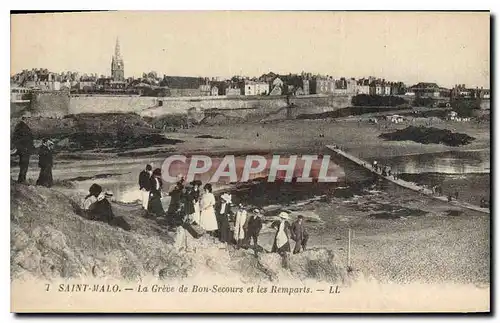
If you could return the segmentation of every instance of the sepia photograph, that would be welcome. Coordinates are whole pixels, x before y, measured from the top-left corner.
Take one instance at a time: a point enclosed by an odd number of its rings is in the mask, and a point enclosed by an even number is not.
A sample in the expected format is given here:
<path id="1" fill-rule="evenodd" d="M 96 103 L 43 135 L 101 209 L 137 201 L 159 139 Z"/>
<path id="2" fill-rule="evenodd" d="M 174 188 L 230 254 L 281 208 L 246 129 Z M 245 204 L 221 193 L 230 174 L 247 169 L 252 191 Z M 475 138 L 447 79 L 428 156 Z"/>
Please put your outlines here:
<path id="1" fill-rule="evenodd" d="M 491 13 L 487 11 L 95 11 L 83 12 L 10 13 L 10 312 L 20 313 L 490 313 L 491 205 L 490 33 Z"/>

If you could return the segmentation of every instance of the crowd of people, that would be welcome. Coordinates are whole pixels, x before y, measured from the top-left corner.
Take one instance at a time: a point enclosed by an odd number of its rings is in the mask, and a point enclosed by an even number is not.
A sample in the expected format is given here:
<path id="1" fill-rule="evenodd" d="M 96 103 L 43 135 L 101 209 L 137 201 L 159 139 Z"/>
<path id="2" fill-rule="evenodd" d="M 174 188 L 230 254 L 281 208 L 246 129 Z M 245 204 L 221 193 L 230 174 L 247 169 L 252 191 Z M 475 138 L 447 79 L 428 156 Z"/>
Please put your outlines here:
<path id="1" fill-rule="evenodd" d="M 372 163 L 372 167 L 375 171 L 383 176 L 387 176 L 389 177 L 391 176 L 396 180 L 398 177 L 396 172 L 393 172 L 391 167 L 387 165 L 383 166 L 379 164 L 378 163 L 375 159 Z"/>
<path id="2" fill-rule="evenodd" d="M 207 232 L 213 239 L 217 239 L 222 243 L 234 245 L 237 249 L 251 247 L 255 249 L 261 249 L 258 243 L 260 232 L 263 226 L 263 213 L 257 208 L 252 208 L 233 201 L 231 193 L 223 193 L 217 200 L 213 193 L 212 185 L 208 183 L 204 185 L 201 181 L 195 180 L 189 183 L 185 183 L 184 178 L 179 176 L 175 185 L 166 193 L 162 193 L 161 168 L 153 169 L 149 163 L 139 175 L 139 188 L 141 192 L 142 204 L 145 216 L 165 217 L 168 224 L 176 228 L 181 234 L 185 234 L 183 228 L 191 232 Z M 303 217 L 299 215 L 298 219 L 293 224 L 289 224 L 289 214 L 282 211 L 279 215 L 279 220 L 272 223 L 271 227 L 276 230 L 272 251 L 283 255 L 290 252 L 290 239 L 295 241 L 294 254 L 306 249 L 308 237 Z M 167 211 L 164 210 L 161 200 L 163 195 L 170 195 L 170 201 Z"/>
<path id="3" fill-rule="evenodd" d="M 161 169 L 157 168 L 153 170 L 152 165 L 148 165 L 139 175 L 139 188 L 141 192 L 142 206 L 146 216 L 165 217 L 169 224 L 177 228 L 186 227 L 194 232 L 206 232 L 215 239 L 227 244 L 234 244 L 236 248 L 247 248 L 251 246 L 259 248 L 259 235 L 263 225 L 263 213 L 257 208 L 245 207 L 242 203 L 233 203 L 231 194 L 223 193 L 217 201 L 210 183 L 203 185 L 201 181 L 196 180 L 186 184 L 183 178 L 179 177 L 178 181 L 168 193 L 163 193 L 163 183 L 161 177 Z M 48 138 L 43 138 L 39 147 L 35 147 L 33 133 L 24 116 L 15 127 L 13 135 L 14 150 L 10 153 L 18 155 L 20 168 L 17 183 L 27 184 L 26 177 L 31 156 L 38 150 L 39 159 L 38 164 L 40 171 L 36 184 L 50 188 L 53 184 L 52 170 L 53 166 L 54 143 Z M 102 187 L 97 184 L 91 184 L 88 195 L 82 200 L 81 209 L 87 219 L 104 222 L 130 231 L 130 226 L 123 217 L 115 216 L 109 200 L 114 196 L 111 192 L 104 192 Z M 297 253 L 306 248 L 308 236 L 301 216 L 291 225 L 289 221 L 289 215 L 285 212 L 280 212 L 279 220 L 272 223 L 271 227 L 276 229 L 272 251 L 284 254 L 290 252 L 290 238 L 296 242 L 293 252 Z M 163 209 L 162 198 L 164 194 L 168 194 L 171 199 L 167 211 Z"/>

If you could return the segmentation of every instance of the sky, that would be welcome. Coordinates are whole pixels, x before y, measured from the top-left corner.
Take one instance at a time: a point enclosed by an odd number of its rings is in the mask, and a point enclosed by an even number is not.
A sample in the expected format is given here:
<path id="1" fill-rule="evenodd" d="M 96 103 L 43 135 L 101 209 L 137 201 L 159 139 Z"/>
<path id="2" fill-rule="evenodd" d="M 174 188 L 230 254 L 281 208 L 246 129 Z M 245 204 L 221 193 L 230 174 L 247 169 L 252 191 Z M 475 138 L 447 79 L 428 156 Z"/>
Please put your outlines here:
<path id="1" fill-rule="evenodd" d="M 110 75 L 111 58 L 114 52 L 115 42 L 118 36 L 125 67 L 125 77 L 141 76 L 143 72 L 155 71 L 162 75 L 229 77 L 235 75 L 258 76 L 271 71 L 278 73 L 299 73 L 303 71 L 341 77 L 361 77 L 374 76 L 410 84 L 425 81 L 448 87 L 458 84 L 490 88 L 490 18 L 488 12 L 392 12 L 262 11 L 121 11 L 115 12 L 71 13 L 11 15 L 11 74 L 30 68 L 46 68 L 53 72 L 72 71 Z"/>

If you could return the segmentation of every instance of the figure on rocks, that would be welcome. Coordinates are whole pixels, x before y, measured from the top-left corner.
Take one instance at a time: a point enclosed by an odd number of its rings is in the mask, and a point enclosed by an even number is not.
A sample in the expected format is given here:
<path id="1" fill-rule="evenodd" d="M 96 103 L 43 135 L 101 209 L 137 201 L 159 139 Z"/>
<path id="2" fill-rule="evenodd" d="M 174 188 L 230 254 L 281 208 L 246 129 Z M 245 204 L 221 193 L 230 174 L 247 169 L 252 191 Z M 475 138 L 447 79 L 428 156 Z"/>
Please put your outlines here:
<path id="1" fill-rule="evenodd" d="M 200 180 L 191 181 L 184 197 L 185 201 L 184 203 L 185 207 L 185 212 L 189 221 L 195 224 L 200 224 L 200 188 L 202 184 Z"/>
<path id="2" fill-rule="evenodd" d="M 169 206 L 167 213 L 169 220 L 173 223 L 178 223 L 181 217 L 181 212 L 182 200 L 184 188 L 184 179 L 181 177 L 179 177 L 177 182 L 173 189 L 168 193 L 171 198 Z"/>
<path id="3" fill-rule="evenodd" d="M 101 192 L 97 197 L 97 201 L 93 203 L 89 210 L 90 218 L 92 220 L 105 222 L 111 224 L 114 217 L 110 202 L 107 199 L 107 197 L 111 197 L 113 194 Z"/>
<path id="4" fill-rule="evenodd" d="M 282 258 L 282 266 L 287 269 L 289 265 L 290 241 L 289 243 L 291 226 L 288 221 L 289 217 L 286 212 L 281 212 L 279 215 L 280 220 L 276 221 L 272 223 L 271 227 L 277 230 L 274 240 L 273 246 L 271 252 L 275 252 L 279 254 Z"/>
<path id="5" fill-rule="evenodd" d="M 162 185 L 163 187 L 161 176 L 161 168 L 157 168 L 152 172 L 151 182 L 151 186 L 148 205 L 148 212 L 158 217 L 166 214 L 163 208 L 161 200 L 162 196 Z"/>
<path id="6" fill-rule="evenodd" d="M 52 168 L 53 166 L 53 142 L 46 138 L 42 139 L 42 144 L 39 149 L 39 160 L 38 164 L 40 168 L 40 173 L 38 179 L 36 183 L 37 185 L 41 185 L 47 187 L 51 187 L 53 184 Z"/>
<path id="7" fill-rule="evenodd" d="M 301 250 L 306 250 L 307 243 L 308 239 L 308 234 L 306 230 L 304 220 L 302 215 L 299 215 L 296 221 L 292 224 L 291 231 L 291 237 L 295 242 L 295 246 L 293 252 L 295 254 L 299 253 Z"/>
<path id="8" fill-rule="evenodd" d="M 215 237 L 215 234 L 218 228 L 217 223 L 215 212 L 215 198 L 212 192 L 212 185 L 208 183 L 204 185 L 204 191 L 200 201 L 201 207 L 200 222 L 200 226 L 205 230 L 212 236 Z"/>
<path id="9" fill-rule="evenodd" d="M 111 204 L 109 200 L 114 195 L 110 192 L 101 192 L 97 198 L 96 202 L 92 204 L 89 210 L 90 218 L 91 220 L 104 222 L 112 226 L 121 228 L 126 231 L 131 231 L 131 226 L 123 217 L 114 215 Z"/>
<path id="10" fill-rule="evenodd" d="M 231 243 L 231 235 L 229 223 L 229 217 L 231 214 L 231 207 L 232 199 L 231 194 L 225 193 L 221 195 L 221 201 L 220 206 L 218 209 L 218 220 L 219 236 L 219 240 L 224 243 Z"/>
<path id="11" fill-rule="evenodd" d="M 234 240 L 236 241 L 237 245 L 237 249 L 239 249 L 242 245 L 244 241 L 245 237 L 245 226 L 247 222 L 247 212 L 243 205 L 240 203 L 237 210 L 236 215 L 235 221 L 234 236 Z"/>
<path id="12" fill-rule="evenodd" d="M 141 193 L 142 207 L 147 213 L 148 207 L 149 198 L 151 187 L 152 166 L 148 164 L 145 169 L 140 172 L 139 177 L 139 186 Z"/>
<path id="13" fill-rule="evenodd" d="M 87 218 L 91 218 L 89 212 L 92 205 L 96 202 L 98 197 L 101 193 L 103 188 L 99 185 L 94 183 L 90 186 L 89 190 L 89 194 L 85 197 L 82 203 L 82 208 Z"/>
<path id="14" fill-rule="evenodd" d="M 277 216 L 281 219 L 272 223 L 271 227 L 277 230 L 274 240 L 273 246 L 271 252 L 276 252 L 283 255 L 290 251 L 290 245 L 289 241 L 290 237 L 290 231 L 291 227 L 288 221 L 289 217 L 286 212 L 282 212 Z"/>
<path id="15" fill-rule="evenodd" d="M 248 218 L 246 226 L 245 241 L 245 245 L 250 245 L 251 241 L 252 239 L 253 241 L 253 246 L 256 247 L 258 246 L 258 237 L 262 228 L 262 214 L 259 209 L 255 209 L 251 215 Z"/>
<path id="16" fill-rule="evenodd" d="M 27 125 L 25 117 L 22 117 L 21 121 L 16 125 L 14 130 L 13 137 L 13 143 L 16 150 L 16 153 L 19 157 L 19 165 L 20 169 L 18 177 L 18 183 L 26 183 L 26 176 L 28 169 L 30 157 L 32 152 L 33 152 L 34 146 L 33 142 L 34 138 L 31 130 L 29 126 Z"/>

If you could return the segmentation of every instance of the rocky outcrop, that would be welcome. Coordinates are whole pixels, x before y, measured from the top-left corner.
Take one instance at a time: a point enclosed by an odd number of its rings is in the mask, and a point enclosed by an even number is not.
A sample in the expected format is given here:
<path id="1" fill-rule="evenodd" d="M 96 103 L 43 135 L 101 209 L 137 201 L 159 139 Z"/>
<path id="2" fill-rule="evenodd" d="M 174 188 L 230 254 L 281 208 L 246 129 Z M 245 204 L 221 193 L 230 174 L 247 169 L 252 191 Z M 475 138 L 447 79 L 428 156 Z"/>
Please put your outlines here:
<path id="1" fill-rule="evenodd" d="M 209 238 L 193 239 L 188 236 L 188 250 L 178 251 L 175 246 L 176 232 L 169 232 L 155 221 L 140 216 L 139 208 L 133 205 L 113 204 L 115 214 L 122 216 L 131 224 L 132 230 L 128 231 L 99 222 L 90 221 L 78 215 L 78 198 L 66 195 L 56 189 L 52 189 L 11 183 L 11 279 L 41 278 L 45 279 L 90 277 L 115 279 L 136 280 L 148 277 L 167 280 L 184 278 L 206 274 L 215 274 L 239 278 L 242 281 L 278 281 L 282 278 L 309 279 L 334 283 L 348 282 L 349 278 L 345 269 L 332 251 L 324 249 L 312 250 L 290 257 L 289 269 L 284 269 L 280 255 L 263 252 L 256 255 L 252 250 L 237 250 L 231 247 L 227 248 Z"/>

